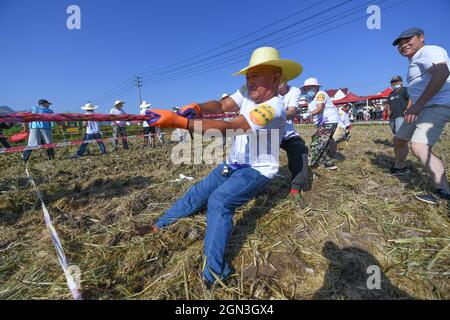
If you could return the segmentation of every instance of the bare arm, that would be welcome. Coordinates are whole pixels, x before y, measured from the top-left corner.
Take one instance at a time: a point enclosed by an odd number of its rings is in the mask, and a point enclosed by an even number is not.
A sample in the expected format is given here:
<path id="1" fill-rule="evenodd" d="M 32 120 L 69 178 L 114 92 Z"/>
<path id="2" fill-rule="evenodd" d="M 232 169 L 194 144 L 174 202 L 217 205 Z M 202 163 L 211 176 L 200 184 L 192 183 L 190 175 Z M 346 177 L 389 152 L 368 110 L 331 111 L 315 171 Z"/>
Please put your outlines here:
<path id="1" fill-rule="evenodd" d="M 324 109 L 325 108 L 325 104 L 323 103 L 318 103 L 316 109 L 310 112 L 311 115 L 313 116 L 321 113 Z"/>
<path id="2" fill-rule="evenodd" d="M 201 126 L 202 133 L 210 129 L 216 129 L 220 131 L 225 134 L 227 129 L 237 130 L 241 129 L 244 131 L 251 129 L 251 128 L 244 116 L 240 115 L 231 121 L 213 120 L 208 119 L 200 120 L 189 120 L 187 128 L 190 132 L 194 132 L 194 124 L 197 126 Z"/>
<path id="3" fill-rule="evenodd" d="M 234 101 L 234 100 L 228 97 L 227 97 L 219 101 L 210 101 L 203 103 L 199 104 L 199 105 L 201 109 L 202 113 L 219 114 L 221 114 L 225 112 L 235 112 L 239 111 L 239 107 L 238 106 Z"/>
<path id="4" fill-rule="evenodd" d="M 289 120 L 293 120 L 296 115 L 297 115 L 298 111 L 298 109 L 294 107 L 288 107 L 286 114 L 287 119 Z"/>

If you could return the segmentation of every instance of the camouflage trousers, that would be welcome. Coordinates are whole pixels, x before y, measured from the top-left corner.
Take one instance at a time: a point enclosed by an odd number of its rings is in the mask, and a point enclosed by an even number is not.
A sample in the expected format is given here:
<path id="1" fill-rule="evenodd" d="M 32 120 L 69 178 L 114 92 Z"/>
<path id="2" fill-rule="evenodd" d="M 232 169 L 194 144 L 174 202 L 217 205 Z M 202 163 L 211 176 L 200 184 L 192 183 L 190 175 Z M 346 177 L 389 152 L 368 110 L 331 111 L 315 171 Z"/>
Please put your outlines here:
<path id="1" fill-rule="evenodd" d="M 337 123 L 331 123 L 318 126 L 316 131 L 311 138 L 311 142 L 309 155 L 308 160 L 308 165 L 311 167 L 331 162 L 331 159 L 327 152 L 328 146 L 332 138 L 337 127 Z"/>

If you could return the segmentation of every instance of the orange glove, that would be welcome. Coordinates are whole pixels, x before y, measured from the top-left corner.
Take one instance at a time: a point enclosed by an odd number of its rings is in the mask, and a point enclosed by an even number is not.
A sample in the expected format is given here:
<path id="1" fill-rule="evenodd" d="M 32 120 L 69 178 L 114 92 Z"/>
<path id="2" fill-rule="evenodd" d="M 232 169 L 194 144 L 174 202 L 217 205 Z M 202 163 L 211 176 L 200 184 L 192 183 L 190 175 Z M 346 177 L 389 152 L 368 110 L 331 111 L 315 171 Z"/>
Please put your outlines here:
<path id="1" fill-rule="evenodd" d="M 172 111 L 159 109 L 151 109 L 146 112 L 147 115 L 155 115 L 156 121 L 152 120 L 148 121 L 149 125 L 154 126 L 165 128 L 179 128 L 186 129 L 188 125 L 188 119 L 178 115 Z"/>
<path id="2" fill-rule="evenodd" d="M 201 115 L 201 109 L 198 103 L 192 103 L 191 104 L 181 107 L 177 112 L 177 114 L 183 117 L 190 119 L 192 119 Z"/>

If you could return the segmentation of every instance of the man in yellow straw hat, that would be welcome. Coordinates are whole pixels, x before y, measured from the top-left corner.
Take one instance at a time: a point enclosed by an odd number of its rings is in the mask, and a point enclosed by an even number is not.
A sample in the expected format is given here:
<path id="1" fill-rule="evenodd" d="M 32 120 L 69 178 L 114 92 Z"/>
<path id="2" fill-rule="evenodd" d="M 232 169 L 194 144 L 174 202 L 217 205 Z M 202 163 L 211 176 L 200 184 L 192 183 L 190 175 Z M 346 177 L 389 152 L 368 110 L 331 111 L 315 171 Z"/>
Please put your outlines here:
<path id="1" fill-rule="evenodd" d="M 233 271 L 224 258 L 227 245 L 233 226 L 232 220 L 235 210 L 256 196 L 271 180 L 276 174 L 279 168 L 279 146 L 285 131 L 286 113 L 283 102 L 278 95 L 279 82 L 283 74 L 290 81 L 302 72 L 302 66 L 298 63 L 290 60 L 280 59 L 278 50 L 270 47 L 263 47 L 255 50 L 252 55 L 248 66 L 234 75 L 246 75 L 247 83 L 233 94 L 218 101 L 210 101 L 203 103 L 194 103 L 180 108 L 177 114 L 167 110 L 152 110 L 160 118 L 152 124 L 162 127 L 183 128 L 193 132 L 194 124 L 201 125 L 203 133 L 209 129 L 215 129 L 225 133 L 227 129 L 241 130 L 243 134 L 234 136 L 231 150 L 225 162 L 216 167 L 208 176 L 188 190 L 154 225 L 136 228 L 137 233 L 155 232 L 183 217 L 191 216 L 207 205 L 207 225 L 204 246 L 204 258 L 203 277 L 207 286 L 214 284 L 217 279 L 226 279 Z M 240 112 L 233 121 L 194 119 L 204 113 L 222 114 L 226 112 Z M 257 141 L 266 143 L 264 148 L 253 148 L 251 143 Z"/>

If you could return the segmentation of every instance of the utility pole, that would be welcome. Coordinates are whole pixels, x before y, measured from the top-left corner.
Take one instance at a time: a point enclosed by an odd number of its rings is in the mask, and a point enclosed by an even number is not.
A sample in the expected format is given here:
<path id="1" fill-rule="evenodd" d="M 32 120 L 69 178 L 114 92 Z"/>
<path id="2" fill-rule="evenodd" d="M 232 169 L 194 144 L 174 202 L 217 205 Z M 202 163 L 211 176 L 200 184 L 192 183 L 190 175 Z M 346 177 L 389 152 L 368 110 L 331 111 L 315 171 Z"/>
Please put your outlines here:
<path id="1" fill-rule="evenodd" d="M 140 103 L 142 103 L 141 94 L 141 88 L 143 85 L 142 86 L 143 80 L 142 82 L 142 77 L 138 76 L 135 76 L 135 82 L 138 89 L 139 99 Z"/>

